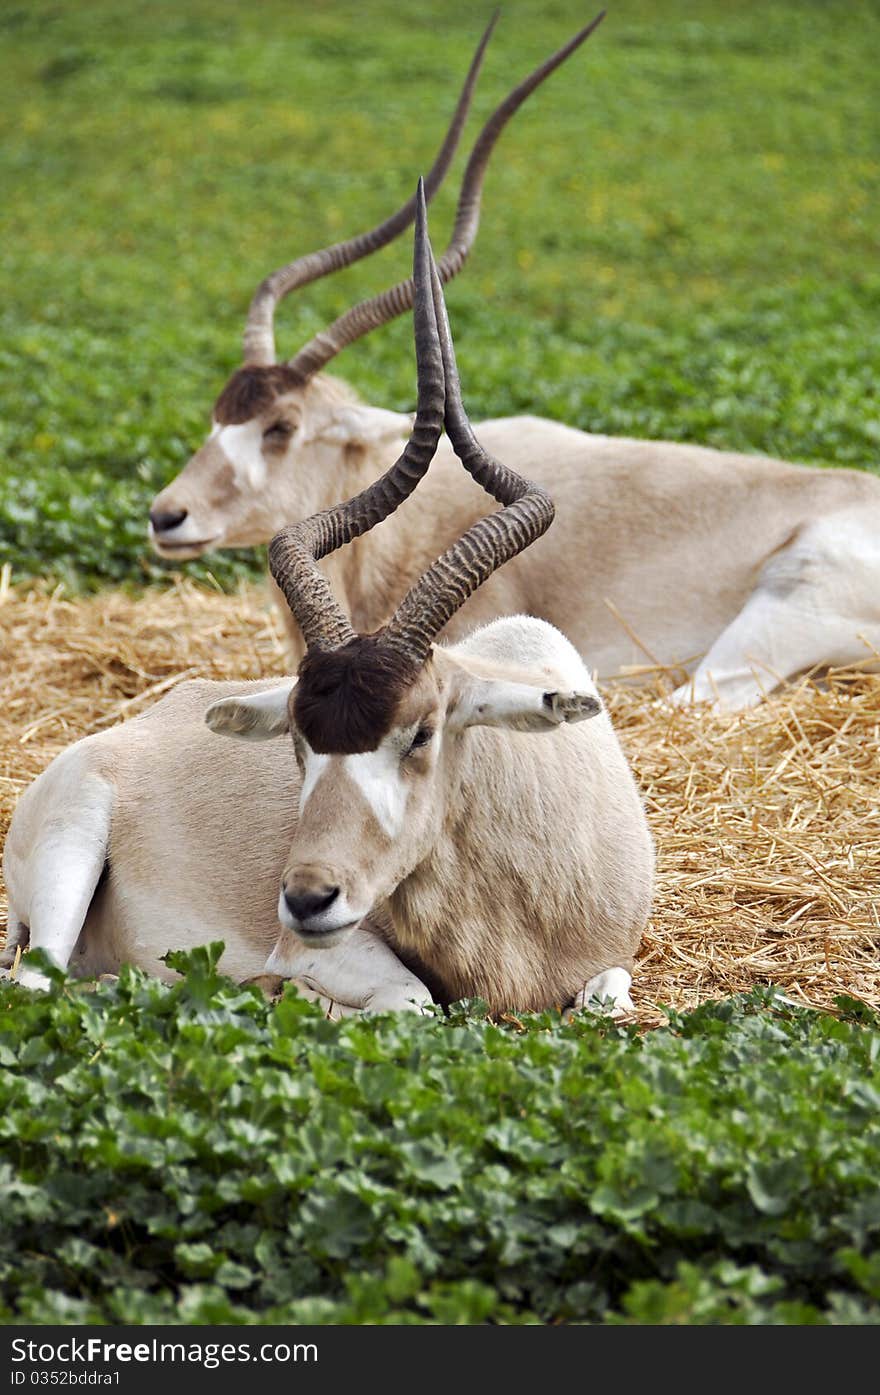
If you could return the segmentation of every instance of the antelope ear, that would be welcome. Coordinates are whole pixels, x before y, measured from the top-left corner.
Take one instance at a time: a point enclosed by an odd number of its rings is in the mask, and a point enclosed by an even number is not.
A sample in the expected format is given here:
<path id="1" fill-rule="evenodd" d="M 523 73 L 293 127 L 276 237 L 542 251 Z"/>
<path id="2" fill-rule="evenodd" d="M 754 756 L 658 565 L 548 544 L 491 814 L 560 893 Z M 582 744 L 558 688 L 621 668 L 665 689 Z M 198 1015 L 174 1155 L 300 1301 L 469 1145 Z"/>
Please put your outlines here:
<path id="1" fill-rule="evenodd" d="M 491 726 L 527 732 L 548 731 L 564 723 L 578 722 L 597 715 L 602 709 L 600 700 L 594 694 L 582 692 L 545 691 L 538 687 L 513 682 L 480 679 L 469 676 L 462 684 L 448 710 L 447 728 L 460 730 L 473 726 Z"/>
<path id="2" fill-rule="evenodd" d="M 311 439 L 345 445 L 369 445 L 408 437 L 413 429 L 414 414 L 401 414 L 362 404 L 345 404 L 334 411 L 332 418 L 317 427 Z"/>
<path id="3" fill-rule="evenodd" d="M 204 719 L 208 727 L 217 734 L 247 740 L 266 740 L 289 732 L 288 699 L 297 679 L 290 679 L 270 689 L 255 693 L 244 693 L 219 699 L 206 710 Z"/>

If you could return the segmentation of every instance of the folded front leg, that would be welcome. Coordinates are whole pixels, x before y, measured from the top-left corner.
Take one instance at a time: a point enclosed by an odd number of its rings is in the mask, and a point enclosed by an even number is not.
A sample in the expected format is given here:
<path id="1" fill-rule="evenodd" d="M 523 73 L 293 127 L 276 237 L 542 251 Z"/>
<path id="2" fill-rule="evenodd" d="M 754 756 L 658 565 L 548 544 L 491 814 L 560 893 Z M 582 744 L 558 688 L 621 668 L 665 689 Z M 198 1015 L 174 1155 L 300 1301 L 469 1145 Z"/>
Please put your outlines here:
<path id="1" fill-rule="evenodd" d="M 404 966 L 390 947 L 367 925 L 362 924 L 349 933 L 342 941 L 326 948 L 312 948 L 303 944 L 291 932 L 283 931 L 265 966 L 265 972 L 293 980 L 304 995 L 319 1002 L 332 1019 L 363 1012 L 404 1011 L 422 1012 L 432 1001 L 430 993 L 424 984 Z"/>

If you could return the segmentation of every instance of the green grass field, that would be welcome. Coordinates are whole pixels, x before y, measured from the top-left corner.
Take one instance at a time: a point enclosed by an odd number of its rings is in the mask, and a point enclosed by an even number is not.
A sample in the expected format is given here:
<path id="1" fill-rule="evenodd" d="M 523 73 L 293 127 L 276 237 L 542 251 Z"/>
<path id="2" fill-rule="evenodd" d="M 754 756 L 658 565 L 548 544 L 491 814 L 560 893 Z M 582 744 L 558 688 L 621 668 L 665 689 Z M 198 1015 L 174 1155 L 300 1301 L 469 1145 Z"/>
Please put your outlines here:
<path id="1" fill-rule="evenodd" d="M 0 345 L 0 554 L 18 578 L 47 571 L 73 582 L 160 578 L 165 572 L 146 552 L 145 517 L 150 498 L 201 441 L 214 397 L 237 362 L 246 305 L 259 279 L 275 265 L 385 217 L 429 164 L 486 12 L 436 1 L 241 5 L 228 0 L 11 4 L 0 12 L 5 81 L 0 88 L 0 242 L 5 272 Z M 600 431 L 693 440 L 805 460 L 876 468 L 880 430 L 875 400 L 880 358 L 877 198 L 880 170 L 876 68 L 880 8 L 867 0 L 741 0 L 620 0 L 587 45 L 529 102 L 502 138 L 486 183 L 482 229 L 473 257 L 448 294 L 471 414 L 532 411 Z M 508 0 L 490 48 L 467 137 L 431 219 L 435 242 L 443 246 L 467 149 L 481 121 L 511 84 L 594 13 L 572 0 Z M 346 305 L 406 273 L 411 250 L 408 240 L 288 301 L 278 315 L 279 347 L 290 352 Z M 405 320 L 368 338 L 338 359 L 337 370 L 377 404 L 405 408 L 414 398 L 410 325 Z M 250 554 L 207 559 L 221 581 L 258 562 Z"/>

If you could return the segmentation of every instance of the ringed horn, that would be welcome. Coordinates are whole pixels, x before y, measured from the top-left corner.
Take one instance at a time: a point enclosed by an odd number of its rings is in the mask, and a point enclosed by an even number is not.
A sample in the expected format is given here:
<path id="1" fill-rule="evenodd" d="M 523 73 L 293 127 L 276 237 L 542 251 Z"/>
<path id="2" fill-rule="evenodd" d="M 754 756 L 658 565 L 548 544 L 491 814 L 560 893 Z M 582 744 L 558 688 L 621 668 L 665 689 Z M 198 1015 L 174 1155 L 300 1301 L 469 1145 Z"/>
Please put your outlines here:
<path id="1" fill-rule="evenodd" d="M 412 587 L 385 628 L 375 636 L 378 646 L 393 651 L 415 672 L 429 657 L 432 641 L 455 612 L 493 571 L 542 536 L 554 518 L 554 505 L 548 493 L 492 458 L 477 442 L 464 409 L 440 277 L 428 239 L 423 180 L 418 181 L 413 279 L 415 303 L 414 323 L 418 371 L 418 407 L 412 434 L 401 457 L 378 481 L 347 502 L 281 530 L 269 544 L 269 567 L 303 632 L 309 651 L 336 649 L 359 639 L 335 598 L 316 562 L 370 529 L 396 509 L 416 487 L 434 456 L 444 420 L 456 454 L 474 479 L 504 507 L 474 524 Z"/>
<path id="2" fill-rule="evenodd" d="M 244 334 L 244 361 L 246 365 L 270 365 L 276 362 L 273 327 L 275 307 L 289 292 L 354 263 L 392 241 L 414 220 L 415 200 L 411 197 L 395 214 L 373 229 L 348 240 L 303 256 L 271 274 L 261 283 L 252 300 Z M 443 284 L 459 272 L 472 247 L 479 225 L 482 185 L 491 152 L 504 127 L 526 98 L 589 37 L 604 17 L 604 10 L 523 80 L 496 109 L 483 128 L 473 148 L 463 178 L 452 235 L 438 265 Z M 409 279 L 349 309 L 326 330 L 318 333 L 289 362 L 290 369 L 304 382 L 355 340 L 413 307 L 414 297 L 413 280 Z M 482 37 L 471 64 L 447 136 L 425 181 L 425 198 L 429 201 L 440 185 L 451 163 L 466 116 L 484 53 L 497 19 L 497 11 Z"/>

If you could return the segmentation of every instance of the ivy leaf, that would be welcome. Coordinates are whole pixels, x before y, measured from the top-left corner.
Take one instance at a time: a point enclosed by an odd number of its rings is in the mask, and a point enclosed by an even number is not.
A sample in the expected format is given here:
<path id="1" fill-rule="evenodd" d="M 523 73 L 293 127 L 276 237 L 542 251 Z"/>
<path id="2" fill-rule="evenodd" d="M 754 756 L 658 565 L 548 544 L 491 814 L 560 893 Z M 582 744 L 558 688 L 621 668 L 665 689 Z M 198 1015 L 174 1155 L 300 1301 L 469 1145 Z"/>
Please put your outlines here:
<path id="1" fill-rule="evenodd" d="M 777 1217 L 786 1213 L 790 1207 L 800 1176 L 799 1170 L 788 1160 L 753 1163 L 748 1167 L 747 1184 L 748 1192 L 757 1209 L 767 1215 Z"/>

